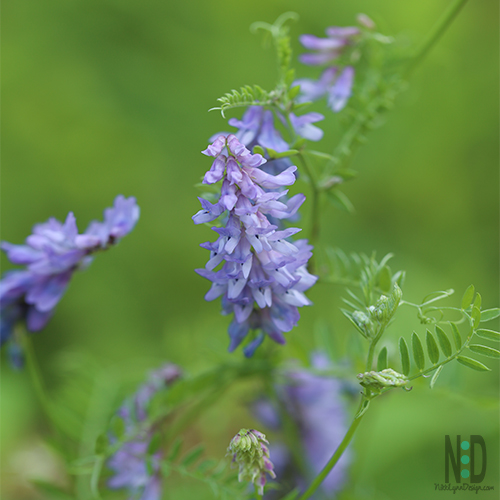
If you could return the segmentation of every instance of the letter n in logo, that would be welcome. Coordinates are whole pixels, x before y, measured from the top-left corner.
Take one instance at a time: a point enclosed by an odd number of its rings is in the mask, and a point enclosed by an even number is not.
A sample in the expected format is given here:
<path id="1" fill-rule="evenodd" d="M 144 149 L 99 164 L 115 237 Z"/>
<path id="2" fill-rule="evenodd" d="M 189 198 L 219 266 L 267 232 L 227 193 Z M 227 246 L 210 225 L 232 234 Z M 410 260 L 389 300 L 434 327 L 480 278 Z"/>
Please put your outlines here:
<path id="1" fill-rule="evenodd" d="M 460 469 L 459 458 L 460 460 L 460 444 L 461 440 L 460 436 L 457 436 L 456 441 L 456 458 L 453 450 L 452 443 L 449 435 L 445 435 L 445 482 L 448 483 L 450 482 L 449 478 L 450 472 L 450 462 L 455 478 L 455 482 L 459 483 L 461 482 Z"/>

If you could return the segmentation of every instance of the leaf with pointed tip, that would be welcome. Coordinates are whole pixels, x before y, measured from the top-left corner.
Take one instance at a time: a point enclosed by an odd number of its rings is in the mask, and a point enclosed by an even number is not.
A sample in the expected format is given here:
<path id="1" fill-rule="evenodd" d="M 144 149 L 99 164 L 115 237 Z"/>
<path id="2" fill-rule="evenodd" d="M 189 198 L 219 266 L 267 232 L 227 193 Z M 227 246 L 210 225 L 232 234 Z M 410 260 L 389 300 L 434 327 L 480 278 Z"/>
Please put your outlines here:
<path id="1" fill-rule="evenodd" d="M 491 369 L 486 366 L 478 361 L 474 359 L 463 356 L 457 356 L 457 361 L 464 365 L 475 370 L 480 371 L 491 371 Z"/>
<path id="2" fill-rule="evenodd" d="M 468 308 L 472 302 L 474 295 L 475 291 L 475 287 L 471 284 L 466 290 L 463 296 L 461 304 L 461 309 L 464 310 Z"/>
<path id="3" fill-rule="evenodd" d="M 426 336 L 426 342 L 427 350 L 429 357 L 430 361 L 434 364 L 436 364 L 439 359 L 439 350 L 436 341 L 433 336 L 431 332 L 427 329 Z"/>
<path id="4" fill-rule="evenodd" d="M 361 406 L 359 410 L 355 416 L 354 419 L 357 419 L 361 417 L 368 409 L 370 402 L 370 400 L 366 399 L 364 399 Z"/>
<path id="5" fill-rule="evenodd" d="M 388 366 L 388 355 L 387 348 L 383 347 L 380 352 L 378 357 L 377 364 L 377 371 L 381 371 L 387 368 Z"/>
<path id="6" fill-rule="evenodd" d="M 158 452 L 162 444 L 162 438 L 161 434 L 157 432 L 153 435 L 148 447 L 147 451 L 148 455 L 153 455 Z"/>
<path id="7" fill-rule="evenodd" d="M 443 368 L 443 365 L 440 365 L 434 373 L 431 379 L 430 383 L 430 387 L 432 390 Z"/>
<path id="8" fill-rule="evenodd" d="M 107 436 L 104 432 L 97 437 L 95 445 L 95 453 L 98 455 L 104 455 L 107 449 L 109 441 Z"/>
<path id="9" fill-rule="evenodd" d="M 481 312 L 479 308 L 475 307 L 473 307 L 471 316 L 473 323 L 473 327 L 474 329 L 478 328 L 479 324 L 481 320 Z"/>
<path id="10" fill-rule="evenodd" d="M 400 336 L 399 343 L 399 347 L 402 369 L 402 373 L 407 376 L 409 376 L 408 375 L 410 371 L 410 360 L 408 348 L 407 344 L 404 338 Z"/>
<path id="11" fill-rule="evenodd" d="M 481 322 L 486 322 L 495 319 L 500 316 L 500 308 L 491 308 L 493 309 L 483 310 L 481 313 Z"/>
<path id="12" fill-rule="evenodd" d="M 171 448 L 170 452 L 168 456 L 168 461 L 171 462 L 175 461 L 179 454 L 182 444 L 182 440 L 181 438 L 177 438 L 175 442 L 173 444 Z"/>
<path id="13" fill-rule="evenodd" d="M 186 454 L 182 461 L 182 466 L 187 467 L 194 463 L 202 454 L 204 450 L 204 446 L 200 445 L 198 446 L 197 446 Z"/>
<path id="14" fill-rule="evenodd" d="M 455 345 L 457 350 L 461 349 L 462 343 L 461 336 L 458 328 L 456 324 L 452 322 L 450 322 L 450 327 L 451 325 Z"/>
<path id="15" fill-rule="evenodd" d="M 116 438 L 120 440 L 125 433 L 125 425 L 124 420 L 120 417 L 115 415 L 112 419 L 110 425 L 110 429 L 113 433 Z"/>
<path id="16" fill-rule="evenodd" d="M 355 211 L 354 206 L 347 196 L 341 191 L 337 189 L 331 189 L 327 191 L 327 196 L 333 205 L 349 213 L 354 213 Z"/>
<path id="17" fill-rule="evenodd" d="M 425 360 L 424 353 L 421 341 L 416 332 L 412 332 L 412 342 L 413 356 L 416 364 L 420 371 L 424 370 L 425 364 Z"/>
<path id="18" fill-rule="evenodd" d="M 392 283 L 390 268 L 388 266 L 384 266 L 381 270 L 378 277 L 379 285 L 382 291 L 387 292 L 391 291 Z"/>
<path id="19" fill-rule="evenodd" d="M 284 497 L 283 498 L 282 500 L 296 500 L 298 497 L 300 493 L 300 491 L 298 488 L 291 491 L 291 492 Z"/>
<path id="20" fill-rule="evenodd" d="M 482 300 L 481 295 L 478 293 L 477 293 L 473 303 L 473 308 L 476 307 L 479 309 L 481 308 L 481 304 Z"/>
<path id="21" fill-rule="evenodd" d="M 450 342 L 446 334 L 442 328 L 437 325 L 436 324 L 435 329 L 439 344 L 443 353 L 446 357 L 450 357 L 452 353 L 452 347 Z"/>
<path id="22" fill-rule="evenodd" d="M 341 309 L 341 311 L 344 315 L 352 324 L 356 329 L 358 331 L 365 337 L 366 337 L 366 333 L 359 327 L 353 319 L 352 316 L 352 314 L 348 311 L 344 309 Z"/>
<path id="23" fill-rule="evenodd" d="M 480 337 L 488 340 L 499 341 L 500 341 L 500 333 L 492 330 L 486 329 L 479 329 L 474 332 Z"/>
<path id="24" fill-rule="evenodd" d="M 497 350 L 493 348 L 487 346 L 476 344 L 472 344 L 467 347 L 473 352 L 487 357 L 498 359 L 500 358 L 500 351 Z"/>

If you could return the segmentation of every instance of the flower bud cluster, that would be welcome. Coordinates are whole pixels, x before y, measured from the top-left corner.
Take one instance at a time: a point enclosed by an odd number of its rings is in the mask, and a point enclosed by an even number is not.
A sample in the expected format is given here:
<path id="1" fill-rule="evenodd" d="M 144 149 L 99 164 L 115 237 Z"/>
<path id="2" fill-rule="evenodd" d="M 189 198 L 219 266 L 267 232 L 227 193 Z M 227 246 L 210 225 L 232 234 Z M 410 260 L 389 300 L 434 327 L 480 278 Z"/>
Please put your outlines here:
<path id="1" fill-rule="evenodd" d="M 388 368 L 379 372 L 373 371 L 358 374 L 357 377 L 363 387 L 367 388 L 375 392 L 379 392 L 382 388 L 400 387 L 404 387 L 409 380 L 406 376 Z"/>
<path id="2" fill-rule="evenodd" d="M 239 467 L 238 479 L 240 482 L 247 481 L 254 483 L 260 495 L 263 495 L 263 489 L 266 483 L 266 473 L 273 479 L 276 477 L 273 464 L 270 459 L 269 450 L 267 446 L 268 442 L 264 434 L 256 430 L 241 429 L 235 437 L 231 441 L 227 450 L 229 454 L 233 454 L 233 463 L 236 463 Z"/>

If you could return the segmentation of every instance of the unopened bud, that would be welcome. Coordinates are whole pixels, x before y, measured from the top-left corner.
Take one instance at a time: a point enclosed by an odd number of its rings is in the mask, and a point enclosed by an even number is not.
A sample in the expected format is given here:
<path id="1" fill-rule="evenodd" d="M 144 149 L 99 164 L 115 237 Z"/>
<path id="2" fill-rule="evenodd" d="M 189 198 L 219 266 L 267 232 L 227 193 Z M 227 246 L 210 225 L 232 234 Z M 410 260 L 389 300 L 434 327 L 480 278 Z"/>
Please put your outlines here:
<path id="1" fill-rule="evenodd" d="M 238 481 L 249 481 L 254 483 L 260 495 L 263 495 L 263 489 L 266 482 L 266 472 L 271 477 L 275 479 L 274 466 L 270 460 L 269 451 L 267 446 L 268 442 L 264 434 L 256 430 L 241 429 L 237 435 L 232 439 L 228 448 L 228 454 L 232 454 L 234 463 L 238 464 L 239 468 Z"/>
<path id="2" fill-rule="evenodd" d="M 385 369 L 379 372 L 373 371 L 358 374 L 357 377 L 360 381 L 361 385 L 375 392 L 380 392 L 381 389 L 391 387 L 404 387 L 408 381 L 408 378 L 404 375 L 397 372 L 391 369 Z"/>

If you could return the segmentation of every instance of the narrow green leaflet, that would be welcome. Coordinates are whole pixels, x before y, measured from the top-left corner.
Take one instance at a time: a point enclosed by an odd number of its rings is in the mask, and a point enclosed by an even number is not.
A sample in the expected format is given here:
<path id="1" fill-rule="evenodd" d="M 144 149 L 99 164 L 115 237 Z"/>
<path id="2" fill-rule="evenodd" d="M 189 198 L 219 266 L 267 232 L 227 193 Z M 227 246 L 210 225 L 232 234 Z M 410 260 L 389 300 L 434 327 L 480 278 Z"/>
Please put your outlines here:
<path id="1" fill-rule="evenodd" d="M 402 373 L 407 376 L 409 376 L 408 375 L 410 371 L 410 360 L 408 348 L 407 344 L 404 338 L 400 336 L 399 343 L 399 347 L 402 369 Z"/>
<path id="2" fill-rule="evenodd" d="M 179 454 L 182 444 L 182 439 L 178 438 L 173 444 L 171 448 L 171 450 L 168 457 L 168 461 L 171 462 L 175 461 Z"/>
<path id="3" fill-rule="evenodd" d="M 477 292 L 475 299 L 474 298 L 473 308 L 476 307 L 479 309 L 481 308 L 482 298 L 480 294 L 478 293 Z"/>
<path id="4" fill-rule="evenodd" d="M 378 277 L 379 285 L 382 291 L 386 292 L 390 292 L 392 284 L 390 268 L 388 266 L 384 266 L 381 270 Z"/>
<path id="5" fill-rule="evenodd" d="M 500 351 L 497 350 L 493 348 L 487 346 L 476 344 L 472 344 L 467 347 L 474 353 L 493 358 L 498 359 L 500 358 Z"/>
<path id="6" fill-rule="evenodd" d="M 474 359 L 463 356 L 457 356 L 457 361 L 464 365 L 475 370 L 480 371 L 490 371 L 492 370 L 480 362 Z"/>
<path id="7" fill-rule="evenodd" d="M 427 329 L 426 336 L 426 340 L 427 350 L 429 357 L 430 361 L 434 364 L 436 364 L 439 359 L 439 350 L 436 341 L 433 336 L 431 332 Z"/>
<path id="8" fill-rule="evenodd" d="M 450 342 L 446 334 L 442 328 L 436 325 L 435 330 L 439 344 L 443 353 L 446 357 L 450 357 L 452 353 L 452 347 Z"/>
<path id="9" fill-rule="evenodd" d="M 430 387 L 432 390 L 443 368 L 443 365 L 440 365 L 434 373 L 431 379 L 430 383 Z"/>
<path id="10" fill-rule="evenodd" d="M 462 343 L 461 336 L 458 328 L 456 324 L 452 322 L 450 322 L 450 324 L 452 331 L 455 345 L 457 350 L 461 349 Z"/>
<path id="11" fill-rule="evenodd" d="M 500 315 L 500 308 L 491 308 L 493 309 L 483 310 L 481 313 L 481 322 L 485 322 L 490 321 L 499 317 Z"/>
<path id="12" fill-rule="evenodd" d="M 492 330 L 486 329 L 477 329 L 475 333 L 480 337 L 486 339 L 496 341 L 500 341 L 500 333 Z"/>
<path id="13" fill-rule="evenodd" d="M 413 356 L 416 364 L 420 371 L 424 370 L 425 364 L 425 360 L 424 353 L 421 341 L 416 332 L 412 332 L 412 340 Z"/>
<path id="14" fill-rule="evenodd" d="M 461 306 L 462 310 L 464 310 L 468 308 L 472 302 L 474 296 L 475 288 L 472 284 L 466 289 L 462 299 Z"/>
<path id="15" fill-rule="evenodd" d="M 334 206 L 349 213 L 354 213 L 355 211 L 354 206 L 347 196 L 341 191 L 337 189 L 333 189 L 328 191 L 327 192 L 327 196 Z"/>
<path id="16" fill-rule="evenodd" d="M 477 329 L 481 320 L 481 312 L 479 308 L 475 307 L 473 307 L 471 316 L 473 321 L 473 328 L 476 329 Z"/>
<path id="17" fill-rule="evenodd" d="M 355 416 L 354 418 L 357 419 L 361 417 L 368 409 L 370 402 L 370 400 L 366 399 L 365 399 L 362 404 L 358 412 Z"/>
<path id="18" fill-rule="evenodd" d="M 378 357 L 377 364 L 377 371 L 381 371 L 387 368 L 388 366 L 388 355 L 387 348 L 383 347 L 380 352 Z"/>
<path id="19" fill-rule="evenodd" d="M 193 464 L 202 454 L 204 450 L 204 448 L 201 444 L 187 453 L 185 457 L 183 458 L 182 463 L 183 466 L 186 467 Z"/>

